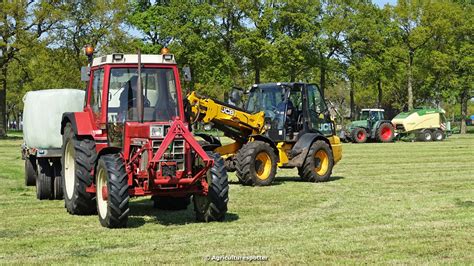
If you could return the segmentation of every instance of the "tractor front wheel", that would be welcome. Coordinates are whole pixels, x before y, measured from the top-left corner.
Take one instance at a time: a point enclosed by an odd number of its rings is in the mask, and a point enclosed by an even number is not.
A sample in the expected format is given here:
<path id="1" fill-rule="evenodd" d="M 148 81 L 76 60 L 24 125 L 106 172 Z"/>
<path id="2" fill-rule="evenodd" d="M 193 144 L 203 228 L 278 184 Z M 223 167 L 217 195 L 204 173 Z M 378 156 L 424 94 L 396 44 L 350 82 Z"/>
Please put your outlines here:
<path id="1" fill-rule="evenodd" d="M 25 185 L 28 186 L 35 186 L 37 178 L 38 173 L 37 172 L 37 168 L 36 157 L 32 155 L 29 155 L 25 160 Z"/>
<path id="2" fill-rule="evenodd" d="M 351 134 L 351 138 L 353 143 L 364 143 L 366 142 L 368 137 L 367 135 L 367 131 L 363 128 L 356 128 L 352 130 Z"/>
<path id="3" fill-rule="evenodd" d="M 254 141 L 246 144 L 239 150 L 236 156 L 236 174 L 240 181 L 244 185 L 248 185 L 263 186 L 270 185 L 274 179 L 276 174 L 276 168 L 277 160 L 276 155 L 272 147 L 268 143 L 261 141 Z"/>
<path id="4" fill-rule="evenodd" d="M 102 226 L 109 228 L 121 228 L 126 227 L 129 213 L 129 206 L 128 177 L 125 169 L 125 165 L 119 154 L 109 154 L 101 156 L 98 163 L 96 175 L 97 201 L 97 207 L 99 215 L 99 219 Z"/>
<path id="5" fill-rule="evenodd" d="M 197 194 L 193 195 L 194 210 L 195 210 L 197 221 L 203 222 L 218 221 L 223 221 L 227 212 L 228 194 L 229 189 L 227 172 L 224 165 L 224 161 L 219 154 L 212 152 L 207 152 L 208 156 L 214 160 L 214 165 L 208 171 L 206 175 L 208 186 L 208 195 L 203 195 Z"/>
<path id="6" fill-rule="evenodd" d="M 187 209 L 187 208 L 190 203 L 190 196 L 182 197 L 160 196 L 152 196 L 151 200 L 155 201 L 153 207 L 159 209 L 164 210 L 168 210 L 172 211 L 177 210 L 183 210 Z"/>
<path id="7" fill-rule="evenodd" d="M 94 141 L 89 139 L 77 137 L 73 132 L 71 124 L 69 122 L 64 129 L 63 142 L 62 171 L 62 175 L 64 179 L 63 187 L 65 203 L 67 211 L 72 214 L 83 215 L 88 215 L 96 213 L 95 199 L 95 195 L 87 192 L 85 189 L 93 183 L 93 177 L 91 173 L 94 168 L 97 156 L 96 154 Z"/>
<path id="8" fill-rule="evenodd" d="M 326 142 L 321 140 L 317 140 L 312 144 L 303 164 L 298 170 L 300 176 L 304 181 L 315 182 L 323 182 L 328 181 L 331 175 L 334 164 L 333 154 L 331 148 Z"/>
<path id="9" fill-rule="evenodd" d="M 389 123 L 382 123 L 377 130 L 376 134 L 377 138 L 378 141 L 381 142 L 387 143 L 388 142 L 392 142 L 392 141 L 394 137 L 394 127 Z"/>

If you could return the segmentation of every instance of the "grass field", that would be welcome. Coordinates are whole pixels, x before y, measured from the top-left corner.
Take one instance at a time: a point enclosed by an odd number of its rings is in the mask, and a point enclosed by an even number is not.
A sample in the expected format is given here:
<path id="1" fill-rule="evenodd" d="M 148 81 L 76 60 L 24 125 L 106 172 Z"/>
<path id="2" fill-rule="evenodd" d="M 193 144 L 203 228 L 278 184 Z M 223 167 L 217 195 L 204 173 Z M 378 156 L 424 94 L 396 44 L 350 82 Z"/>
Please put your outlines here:
<path id="1" fill-rule="evenodd" d="M 66 213 L 63 201 L 39 201 L 35 199 L 35 188 L 24 186 L 23 165 L 19 150 L 21 139 L 0 140 L 0 264 L 15 263 L 61 264 L 66 263 L 148 263 L 206 263 L 205 256 L 236 255 L 254 255 L 267 256 L 270 263 L 282 264 L 293 263 L 323 264 L 344 263 L 379 263 L 438 264 L 443 263 L 474 264 L 474 135 L 466 136 L 457 135 L 444 142 L 420 143 L 401 142 L 386 144 L 343 144 L 343 160 L 336 165 L 331 182 L 313 184 L 299 181 L 296 170 L 280 170 L 275 185 L 267 187 L 244 187 L 233 182 L 230 193 L 229 212 L 224 223 L 195 223 L 192 207 L 185 211 L 169 212 L 154 210 L 148 197 L 132 200 L 129 229 L 109 230 L 100 226 L 97 216 L 72 216 Z M 231 180 L 236 181 L 235 174 L 230 174 Z"/>

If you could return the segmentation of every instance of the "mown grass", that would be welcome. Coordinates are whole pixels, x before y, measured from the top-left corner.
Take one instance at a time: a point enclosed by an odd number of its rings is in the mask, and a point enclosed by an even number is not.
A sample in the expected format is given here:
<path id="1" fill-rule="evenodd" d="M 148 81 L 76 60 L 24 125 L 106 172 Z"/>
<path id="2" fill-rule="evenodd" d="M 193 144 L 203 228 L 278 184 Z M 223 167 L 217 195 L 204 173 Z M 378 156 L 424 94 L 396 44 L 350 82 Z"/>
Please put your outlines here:
<path id="1" fill-rule="evenodd" d="M 268 256 L 268 262 L 281 264 L 294 263 L 320 264 L 347 263 L 387 263 L 430 264 L 449 263 L 474 264 L 474 135 L 462 136 L 456 135 L 444 142 L 420 143 L 401 142 L 386 144 L 343 144 L 343 159 L 335 168 L 331 182 L 315 184 L 299 181 L 296 170 L 279 170 L 275 185 L 267 187 L 244 187 L 235 183 L 231 185 L 229 211 L 226 221 L 222 223 L 195 223 L 192 207 L 185 211 L 169 212 L 154 210 L 148 198 L 136 198 L 131 204 L 131 215 L 128 229 L 110 230 L 101 227 L 96 216 L 72 216 L 66 213 L 63 201 L 39 201 L 35 199 L 35 188 L 24 187 L 23 168 L 19 149 L 21 139 L 0 140 L 0 263 L 29 263 L 48 264 L 81 263 L 153 264 L 162 263 L 206 263 L 205 256 L 232 255 L 255 255 Z M 230 174 L 232 181 L 236 181 L 235 174 Z"/>

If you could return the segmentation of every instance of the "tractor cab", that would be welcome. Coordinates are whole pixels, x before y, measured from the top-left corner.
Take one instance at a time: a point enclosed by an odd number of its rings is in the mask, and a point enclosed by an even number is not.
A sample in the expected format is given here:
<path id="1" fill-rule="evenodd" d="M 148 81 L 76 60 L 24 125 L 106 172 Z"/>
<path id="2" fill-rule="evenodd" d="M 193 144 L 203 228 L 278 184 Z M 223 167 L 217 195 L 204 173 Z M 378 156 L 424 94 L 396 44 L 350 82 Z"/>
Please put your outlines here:
<path id="1" fill-rule="evenodd" d="M 359 116 L 359 121 L 367 121 L 368 127 L 370 127 L 370 125 L 378 121 L 386 119 L 384 117 L 384 109 L 362 109 Z"/>
<path id="2" fill-rule="evenodd" d="M 298 83 L 268 83 L 264 84 L 254 84 L 250 90 L 246 106 L 246 110 L 251 113 L 264 111 L 265 115 L 265 120 L 266 136 L 275 141 L 296 141 L 299 134 L 310 132 L 319 132 L 324 135 L 329 136 L 334 134 L 334 126 L 330 118 L 327 106 L 318 87 L 314 84 Z"/>

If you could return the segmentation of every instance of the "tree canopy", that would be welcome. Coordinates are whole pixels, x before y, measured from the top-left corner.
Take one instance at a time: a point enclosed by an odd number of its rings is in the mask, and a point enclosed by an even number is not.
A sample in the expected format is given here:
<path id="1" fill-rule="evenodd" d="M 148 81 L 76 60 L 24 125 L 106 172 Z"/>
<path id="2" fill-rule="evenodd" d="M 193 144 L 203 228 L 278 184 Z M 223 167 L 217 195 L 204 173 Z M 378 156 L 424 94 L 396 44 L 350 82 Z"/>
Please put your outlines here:
<path id="1" fill-rule="evenodd" d="M 346 116 L 352 117 L 361 107 L 384 107 L 391 114 L 421 106 L 440 106 L 465 118 L 473 109 L 469 110 L 469 103 L 474 91 L 473 5 L 471 1 L 411 0 L 399 0 L 397 4 L 380 7 L 369 1 L 322 0 L 318 1 L 297 0 L 291 1 L 244 0 L 238 1 L 169 0 L 29 1 L 0 1 L 0 135 L 6 135 L 6 120 L 17 119 L 21 111 L 23 94 L 30 90 L 57 88 L 83 88 L 80 78 L 80 67 L 87 63 L 82 51 L 84 44 L 92 44 L 100 54 L 115 52 L 136 52 L 138 48 L 144 53 L 158 53 L 165 45 L 174 53 L 180 66 L 189 65 L 193 76 L 191 88 L 213 97 L 222 98 L 233 86 L 248 87 L 255 82 L 300 81 L 317 83 L 328 99 Z"/>

